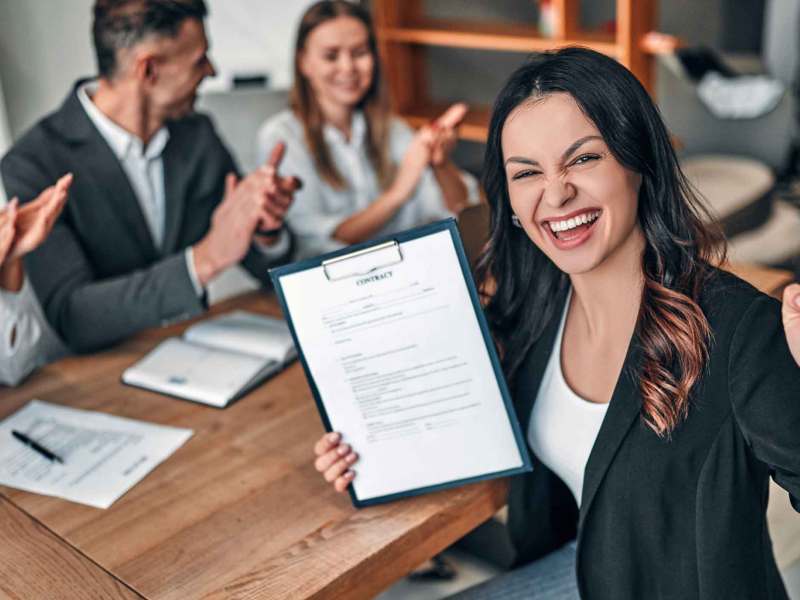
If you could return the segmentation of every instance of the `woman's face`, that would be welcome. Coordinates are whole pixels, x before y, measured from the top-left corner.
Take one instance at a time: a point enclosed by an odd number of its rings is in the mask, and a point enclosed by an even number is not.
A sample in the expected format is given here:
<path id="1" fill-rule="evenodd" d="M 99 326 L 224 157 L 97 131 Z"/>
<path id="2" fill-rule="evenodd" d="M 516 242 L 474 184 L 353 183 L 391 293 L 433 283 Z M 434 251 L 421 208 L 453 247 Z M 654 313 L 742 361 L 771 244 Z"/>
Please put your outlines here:
<path id="1" fill-rule="evenodd" d="M 299 63 L 301 73 L 308 79 L 313 91 L 323 108 L 328 107 L 335 109 L 353 109 L 362 99 L 372 84 L 375 58 L 370 50 L 368 31 L 364 24 L 354 17 L 340 16 L 325 22 L 313 29 L 307 38 Z"/>
<path id="2" fill-rule="evenodd" d="M 572 97 L 565 93 L 554 93 L 543 98 L 524 102 L 512 111 L 505 123 L 502 132 L 502 149 L 511 206 L 529 237 L 562 271 L 568 274 L 586 273 L 594 269 L 641 232 L 637 220 L 638 193 L 642 177 L 621 165 L 610 151 L 597 128 L 583 113 Z"/>

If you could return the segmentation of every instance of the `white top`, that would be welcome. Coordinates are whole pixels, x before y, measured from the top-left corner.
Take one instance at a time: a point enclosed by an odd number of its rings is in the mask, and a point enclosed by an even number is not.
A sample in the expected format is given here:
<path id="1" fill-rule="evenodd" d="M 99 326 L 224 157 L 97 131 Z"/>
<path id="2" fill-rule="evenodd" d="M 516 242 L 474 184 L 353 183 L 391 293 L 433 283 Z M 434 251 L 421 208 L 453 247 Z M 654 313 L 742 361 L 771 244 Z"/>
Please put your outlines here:
<path id="1" fill-rule="evenodd" d="M 34 369 L 65 354 L 64 346 L 47 324 L 31 287 L 26 277 L 21 291 L 15 293 L 0 289 L 0 384 L 9 385 L 16 385 Z"/>
<path id="2" fill-rule="evenodd" d="M 139 204 L 155 246 L 160 249 L 163 245 L 166 219 L 165 179 L 163 160 L 163 152 L 169 139 L 169 132 L 166 126 L 162 126 L 145 147 L 141 139 L 126 130 L 107 117 L 93 102 L 89 96 L 97 90 L 97 81 L 90 81 L 80 86 L 77 91 L 78 98 L 87 115 L 111 149 L 127 176 Z M 199 297 L 204 293 L 194 266 L 192 246 L 184 250 L 186 266 L 195 291 Z M 272 246 L 255 245 L 265 254 L 277 256 L 287 251 L 290 243 L 288 235 L 283 233 L 278 241 Z"/>
<path id="3" fill-rule="evenodd" d="M 305 138 L 303 124 L 290 109 L 269 118 L 260 128 L 257 138 L 257 157 L 263 162 L 277 141 L 285 141 L 287 148 L 281 168 L 282 173 L 300 176 L 303 184 L 287 214 L 287 222 L 297 237 L 297 254 L 299 258 L 314 256 L 344 247 L 331 236 L 339 224 L 377 199 L 382 193 L 377 174 L 369 160 L 366 150 L 366 120 L 361 112 L 355 112 L 352 119 L 350 140 L 348 141 L 340 130 L 330 125 L 324 126 L 323 135 L 335 166 L 345 181 L 345 188 L 337 191 L 320 177 Z M 454 216 L 446 207 L 441 190 L 431 169 L 426 169 L 411 199 L 403 205 L 377 235 L 391 234 L 448 217 Z M 414 135 L 413 131 L 402 121 L 393 118 L 390 125 L 389 142 L 390 159 L 395 164 L 399 164 Z M 468 203 L 473 204 L 478 202 L 478 188 L 476 180 L 466 173 L 462 173 L 468 192 Z"/>
<path id="4" fill-rule="evenodd" d="M 591 402 L 578 396 L 569 386 L 563 376 L 561 365 L 562 337 L 571 296 L 571 291 L 567 297 L 558 332 L 532 411 L 528 431 L 528 442 L 539 460 L 567 484 L 580 508 L 585 467 L 609 405 Z"/>

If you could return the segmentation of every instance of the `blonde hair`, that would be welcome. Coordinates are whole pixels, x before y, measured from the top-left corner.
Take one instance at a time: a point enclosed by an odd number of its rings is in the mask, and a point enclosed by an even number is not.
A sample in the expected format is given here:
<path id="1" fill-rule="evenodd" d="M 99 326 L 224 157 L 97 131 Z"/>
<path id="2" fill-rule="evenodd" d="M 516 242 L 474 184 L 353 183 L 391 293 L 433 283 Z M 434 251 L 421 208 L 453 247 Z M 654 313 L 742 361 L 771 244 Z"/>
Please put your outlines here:
<path id="1" fill-rule="evenodd" d="M 390 123 L 388 92 L 382 79 L 375 35 L 370 16 L 366 10 L 355 4 L 341 0 L 323 0 L 312 5 L 304 14 L 299 25 L 295 48 L 294 65 L 294 83 L 290 95 L 290 107 L 303 124 L 305 138 L 317 169 L 322 178 L 335 189 L 343 189 L 346 185 L 341 173 L 337 170 L 323 137 L 324 117 L 309 82 L 300 70 L 300 58 L 305 49 L 307 37 L 318 26 L 332 19 L 343 16 L 353 17 L 362 22 L 367 29 L 369 49 L 375 59 L 372 83 L 358 106 L 364 113 L 367 128 L 366 143 L 367 155 L 378 176 L 381 187 L 386 189 L 394 175 L 394 167 L 389 156 L 388 142 Z"/>

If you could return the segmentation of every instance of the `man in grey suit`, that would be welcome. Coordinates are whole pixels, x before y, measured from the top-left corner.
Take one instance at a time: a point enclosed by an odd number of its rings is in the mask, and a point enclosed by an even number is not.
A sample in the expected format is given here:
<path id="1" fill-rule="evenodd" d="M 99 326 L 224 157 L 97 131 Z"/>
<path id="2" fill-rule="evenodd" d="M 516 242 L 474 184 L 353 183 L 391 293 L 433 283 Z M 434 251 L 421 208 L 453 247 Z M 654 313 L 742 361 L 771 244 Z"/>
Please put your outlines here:
<path id="1" fill-rule="evenodd" d="M 217 273 L 241 261 L 251 274 L 268 284 L 267 268 L 290 255 L 291 238 L 282 221 L 299 181 L 276 174 L 283 148 L 278 147 L 268 163 L 239 181 L 233 159 L 206 116 L 192 112 L 197 88 L 203 79 L 214 74 L 203 23 L 207 11 L 203 0 L 97 0 L 94 7 L 93 37 L 100 78 L 78 82 L 61 107 L 27 132 L 4 158 L 0 166 L 7 193 L 27 203 L 66 171 L 75 174 L 68 204 L 45 243 L 25 258 L 28 275 L 49 321 L 68 346 L 77 352 L 97 350 L 143 329 L 198 315 L 205 309 L 205 286 Z"/>

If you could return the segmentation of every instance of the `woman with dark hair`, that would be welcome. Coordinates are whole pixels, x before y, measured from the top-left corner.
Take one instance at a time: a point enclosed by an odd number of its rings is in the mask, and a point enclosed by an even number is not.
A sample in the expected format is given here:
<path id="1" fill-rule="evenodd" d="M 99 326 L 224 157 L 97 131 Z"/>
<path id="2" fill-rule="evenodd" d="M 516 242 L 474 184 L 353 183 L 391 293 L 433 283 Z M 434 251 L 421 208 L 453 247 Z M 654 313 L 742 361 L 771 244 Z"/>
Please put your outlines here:
<path id="1" fill-rule="evenodd" d="M 704 599 L 787 598 L 772 552 L 765 516 L 770 475 L 789 492 L 795 509 L 800 507 L 800 374 L 783 336 L 779 303 L 714 266 L 722 259 L 721 239 L 700 220 L 700 206 L 680 170 L 663 123 L 649 96 L 632 74 L 614 60 L 589 50 L 574 48 L 539 55 L 512 75 L 495 102 L 486 153 L 484 185 L 492 208 L 491 235 L 478 267 L 479 285 L 487 296 L 485 310 L 500 351 L 518 415 L 533 453 L 534 471 L 511 481 L 508 527 L 520 568 L 466 592 L 464 598 Z M 318 441 L 316 467 L 341 491 L 353 480 L 356 456 L 338 434 L 329 434 Z"/>
<path id="2" fill-rule="evenodd" d="M 276 142 L 285 141 L 288 149 L 284 161 L 288 171 L 299 175 L 304 184 L 286 218 L 297 239 L 297 253 L 302 257 L 319 254 L 383 234 L 396 232 L 455 214 L 467 204 L 477 201 L 477 181 L 457 169 L 449 157 L 457 139 L 455 130 L 467 110 L 458 104 L 435 122 L 414 134 L 403 122 L 391 116 L 370 15 L 357 4 L 341 0 L 325 0 L 312 5 L 301 18 L 296 43 L 291 109 L 276 115 L 263 124 L 258 135 L 258 152 L 263 159 Z"/>

